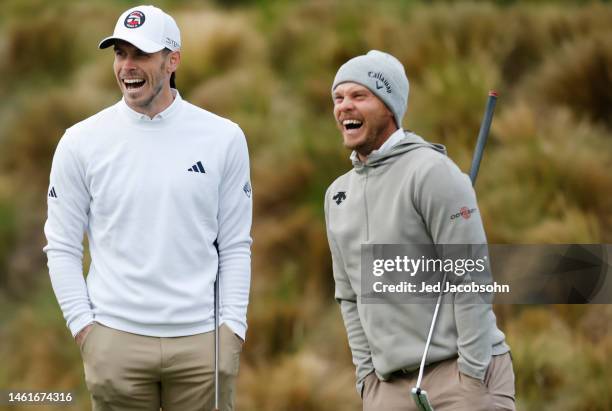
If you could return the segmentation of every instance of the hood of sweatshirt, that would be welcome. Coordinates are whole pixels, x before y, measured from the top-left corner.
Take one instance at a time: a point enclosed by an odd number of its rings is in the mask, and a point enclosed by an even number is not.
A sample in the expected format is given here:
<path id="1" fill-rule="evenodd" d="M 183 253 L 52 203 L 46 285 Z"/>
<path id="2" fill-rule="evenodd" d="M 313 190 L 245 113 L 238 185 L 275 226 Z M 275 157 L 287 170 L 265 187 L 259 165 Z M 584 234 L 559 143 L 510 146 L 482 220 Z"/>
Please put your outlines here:
<path id="1" fill-rule="evenodd" d="M 414 133 L 409 131 L 405 131 L 405 136 L 389 150 L 381 153 L 374 152 L 368 156 L 365 162 L 361 162 L 357 156 L 352 160 L 353 166 L 356 172 L 361 172 L 368 168 L 375 168 L 394 161 L 396 157 L 412 150 L 423 147 L 427 147 L 446 155 L 447 153 L 445 146 L 441 144 L 430 143 L 426 141 L 421 137 Z"/>

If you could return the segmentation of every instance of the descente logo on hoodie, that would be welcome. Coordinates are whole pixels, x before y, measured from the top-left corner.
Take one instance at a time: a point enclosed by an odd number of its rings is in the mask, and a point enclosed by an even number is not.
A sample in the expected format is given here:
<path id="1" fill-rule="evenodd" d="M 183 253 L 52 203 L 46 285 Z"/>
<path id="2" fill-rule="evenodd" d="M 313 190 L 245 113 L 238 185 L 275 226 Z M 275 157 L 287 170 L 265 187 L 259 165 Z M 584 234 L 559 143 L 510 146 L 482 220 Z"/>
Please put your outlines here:
<path id="1" fill-rule="evenodd" d="M 338 205 L 343 201 L 346 199 L 346 192 L 344 191 L 339 191 L 332 197 L 333 201 L 334 199 L 337 205 Z"/>

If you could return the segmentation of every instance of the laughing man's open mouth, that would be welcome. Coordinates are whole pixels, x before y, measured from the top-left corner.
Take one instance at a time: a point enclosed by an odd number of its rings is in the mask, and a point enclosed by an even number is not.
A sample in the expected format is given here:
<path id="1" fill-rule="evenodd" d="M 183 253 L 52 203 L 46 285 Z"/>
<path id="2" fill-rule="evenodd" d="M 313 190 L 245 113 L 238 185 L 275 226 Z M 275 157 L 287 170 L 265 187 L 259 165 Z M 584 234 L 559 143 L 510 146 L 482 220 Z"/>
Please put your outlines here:
<path id="1" fill-rule="evenodd" d="M 127 90 L 135 90 L 139 89 L 144 86 L 145 82 L 147 82 L 143 79 L 139 78 L 131 78 L 127 79 L 123 79 L 123 82 Z"/>
<path id="2" fill-rule="evenodd" d="M 348 119 L 343 121 L 342 120 L 342 124 L 345 129 L 346 130 L 350 130 L 359 129 L 363 124 L 363 122 L 358 120 L 352 119 Z"/>

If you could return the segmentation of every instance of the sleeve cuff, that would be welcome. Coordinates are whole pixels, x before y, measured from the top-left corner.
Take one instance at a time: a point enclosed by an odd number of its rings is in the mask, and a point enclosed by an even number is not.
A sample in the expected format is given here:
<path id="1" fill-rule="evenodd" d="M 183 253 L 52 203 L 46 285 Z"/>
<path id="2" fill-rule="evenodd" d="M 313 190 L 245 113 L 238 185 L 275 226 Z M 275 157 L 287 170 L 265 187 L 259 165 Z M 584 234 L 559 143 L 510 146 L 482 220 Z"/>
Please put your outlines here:
<path id="1" fill-rule="evenodd" d="M 365 381 L 370 374 L 374 372 L 374 369 L 371 369 L 365 373 L 365 375 L 357 380 L 356 387 L 357 392 L 360 396 L 360 398 L 363 398 L 363 390 Z"/>
<path id="2" fill-rule="evenodd" d="M 86 326 L 94 321 L 94 317 L 92 312 L 87 312 L 79 316 L 69 324 L 69 328 L 73 337 Z"/>
<path id="3" fill-rule="evenodd" d="M 243 323 L 235 321 L 235 320 L 226 319 L 221 322 L 221 323 L 225 323 L 228 327 L 244 341 L 246 341 L 246 327 Z"/>
<path id="4" fill-rule="evenodd" d="M 457 361 L 459 371 L 464 374 L 479 380 L 483 381 L 486 371 L 487 367 L 483 368 L 477 368 L 467 364 L 460 356 Z"/>
<path id="5" fill-rule="evenodd" d="M 359 396 L 363 399 L 363 394 L 364 380 L 362 380 L 356 383 L 356 389 Z"/>

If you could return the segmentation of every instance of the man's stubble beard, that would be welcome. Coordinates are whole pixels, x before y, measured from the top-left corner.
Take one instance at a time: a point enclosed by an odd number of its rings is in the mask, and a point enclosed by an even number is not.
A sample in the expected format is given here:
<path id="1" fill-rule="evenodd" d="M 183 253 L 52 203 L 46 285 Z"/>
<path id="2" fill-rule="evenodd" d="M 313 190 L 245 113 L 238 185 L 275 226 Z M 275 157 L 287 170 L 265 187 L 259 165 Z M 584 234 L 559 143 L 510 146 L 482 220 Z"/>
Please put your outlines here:
<path id="1" fill-rule="evenodd" d="M 153 90 L 153 92 L 150 98 L 145 101 L 141 104 L 138 106 L 144 109 L 150 108 L 150 107 L 155 99 L 161 92 L 165 83 L 162 79 Z M 163 73 L 165 69 L 166 65 L 164 60 L 159 70 Z"/>
<path id="2" fill-rule="evenodd" d="M 368 156 L 371 152 L 381 147 L 375 148 L 382 134 L 386 128 L 386 124 L 380 124 L 370 135 L 370 136 L 366 136 L 365 140 L 362 144 L 353 146 L 346 144 L 343 145 L 348 149 L 355 151 L 363 156 Z"/>

